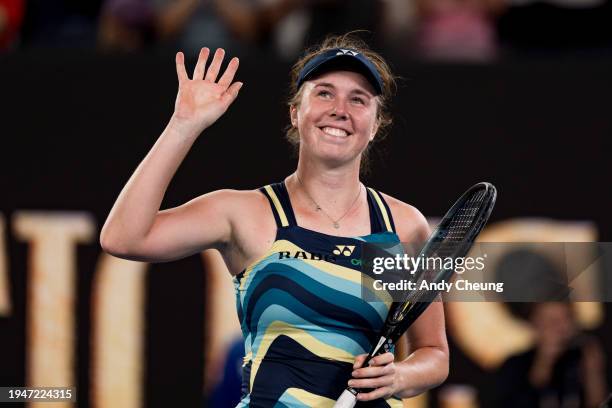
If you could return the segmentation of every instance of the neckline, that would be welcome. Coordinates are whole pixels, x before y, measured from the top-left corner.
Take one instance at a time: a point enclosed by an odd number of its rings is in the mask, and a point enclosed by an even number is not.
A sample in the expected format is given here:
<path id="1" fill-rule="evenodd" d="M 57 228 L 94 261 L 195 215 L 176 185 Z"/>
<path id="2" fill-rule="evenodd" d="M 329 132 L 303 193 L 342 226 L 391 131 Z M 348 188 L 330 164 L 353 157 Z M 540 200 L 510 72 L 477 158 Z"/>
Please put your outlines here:
<path id="1" fill-rule="evenodd" d="M 283 179 L 280 183 L 282 186 L 283 192 L 286 197 L 289 208 L 287 209 L 290 211 L 295 224 L 284 228 L 294 227 L 311 233 L 314 233 L 328 237 L 350 239 L 359 239 L 387 232 L 390 231 L 382 230 L 374 233 L 374 225 L 373 220 L 376 215 L 369 196 L 368 188 L 364 185 L 366 196 L 366 200 L 368 207 L 368 213 L 370 228 L 369 234 L 353 236 L 349 236 L 333 235 L 300 226 L 297 220 L 289 192 L 286 185 L 286 179 Z"/>

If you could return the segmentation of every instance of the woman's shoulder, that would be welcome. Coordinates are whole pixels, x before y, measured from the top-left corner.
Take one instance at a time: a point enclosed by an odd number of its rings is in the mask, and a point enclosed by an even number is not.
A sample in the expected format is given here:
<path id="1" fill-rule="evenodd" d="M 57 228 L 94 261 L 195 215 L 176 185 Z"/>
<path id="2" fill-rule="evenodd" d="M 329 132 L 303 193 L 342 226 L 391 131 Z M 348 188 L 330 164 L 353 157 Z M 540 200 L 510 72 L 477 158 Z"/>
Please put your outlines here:
<path id="1" fill-rule="evenodd" d="M 217 203 L 217 205 L 224 207 L 228 210 L 233 210 L 241 212 L 254 211 L 260 210 L 267 207 L 267 199 L 259 190 L 259 188 L 248 190 L 224 189 L 216 190 L 201 196 L 201 197 Z"/>
<path id="2" fill-rule="evenodd" d="M 275 222 L 266 196 L 256 189 L 247 190 L 221 189 L 206 194 L 200 197 L 209 197 L 202 200 L 201 212 L 208 212 L 208 219 L 217 220 L 223 218 L 227 220 L 230 231 L 227 239 L 220 248 L 229 270 L 234 274 L 238 273 L 268 250 L 274 240 L 276 229 Z M 210 205 L 204 205 L 205 201 L 209 201 Z"/>
<path id="3" fill-rule="evenodd" d="M 402 201 L 385 193 L 381 192 L 384 199 L 391 211 L 395 225 L 397 234 L 403 242 L 424 241 L 429 237 L 430 233 L 429 225 L 424 215 L 414 206 L 408 203 Z"/>

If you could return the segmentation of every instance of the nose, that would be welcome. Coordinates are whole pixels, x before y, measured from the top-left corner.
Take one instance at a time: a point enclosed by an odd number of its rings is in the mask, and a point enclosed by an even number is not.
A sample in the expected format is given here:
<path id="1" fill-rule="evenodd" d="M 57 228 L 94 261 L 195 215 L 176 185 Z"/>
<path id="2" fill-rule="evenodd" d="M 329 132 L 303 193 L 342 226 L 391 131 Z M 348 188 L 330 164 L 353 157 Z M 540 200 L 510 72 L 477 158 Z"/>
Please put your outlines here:
<path id="1" fill-rule="evenodd" d="M 338 119 L 346 119 L 348 116 L 345 106 L 345 104 L 343 100 L 339 99 L 333 104 L 330 115 L 331 116 Z"/>

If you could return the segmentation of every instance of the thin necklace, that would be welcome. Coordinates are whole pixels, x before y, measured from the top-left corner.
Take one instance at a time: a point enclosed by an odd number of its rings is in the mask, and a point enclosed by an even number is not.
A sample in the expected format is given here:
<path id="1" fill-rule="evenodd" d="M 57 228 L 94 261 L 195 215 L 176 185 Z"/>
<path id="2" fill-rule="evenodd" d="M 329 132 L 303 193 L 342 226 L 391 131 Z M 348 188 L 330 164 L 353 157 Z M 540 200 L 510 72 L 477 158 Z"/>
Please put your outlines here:
<path id="1" fill-rule="evenodd" d="M 305 187 L 296 171 L 295 175 L 301 187 L 304 192 L 316 207 L 316 211 L 321 211 L 325 216 L 331 220 L 334 228 L 339 229 L 340 225 L 339 223 L 353 208 L 358 200 L 361 193 L 361 188 L 362 186 L 360 182 L 360 187 L 358 192 L 354 200 L 351 205 L 348 209 L 342 216 L 337 219 L 335 219 L 328 214 L 314 199 L 308 192 Z"/>

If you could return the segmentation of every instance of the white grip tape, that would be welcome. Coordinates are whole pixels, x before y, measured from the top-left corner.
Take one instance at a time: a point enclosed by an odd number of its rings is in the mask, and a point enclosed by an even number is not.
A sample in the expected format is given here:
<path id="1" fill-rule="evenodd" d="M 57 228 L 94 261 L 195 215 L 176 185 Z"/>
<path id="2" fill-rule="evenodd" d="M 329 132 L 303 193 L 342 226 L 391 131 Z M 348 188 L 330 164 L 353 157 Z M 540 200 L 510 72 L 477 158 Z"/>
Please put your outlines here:
<path id="1" fill-rule="evenodd" d="M 356 396 L 348 390 L 345 390 L 337 400 L 333 407 L 334 408 L 351 408 L 355 406 L 357 401 Z"/>

